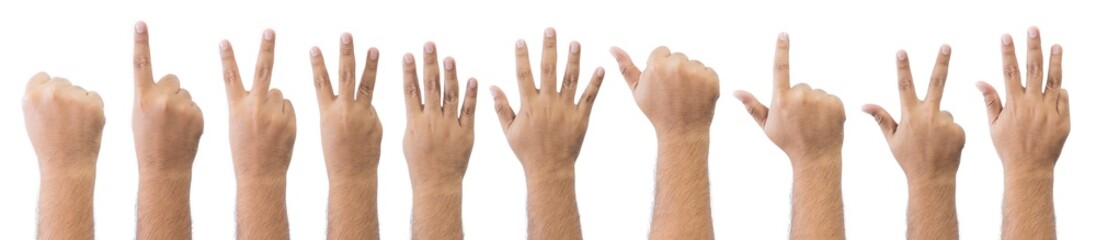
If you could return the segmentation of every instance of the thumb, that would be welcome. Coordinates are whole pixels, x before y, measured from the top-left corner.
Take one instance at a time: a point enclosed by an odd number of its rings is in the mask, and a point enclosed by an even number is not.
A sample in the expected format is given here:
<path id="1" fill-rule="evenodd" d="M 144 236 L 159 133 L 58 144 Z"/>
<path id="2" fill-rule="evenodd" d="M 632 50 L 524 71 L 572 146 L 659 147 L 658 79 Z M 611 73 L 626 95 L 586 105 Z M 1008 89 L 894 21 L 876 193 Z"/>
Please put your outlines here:
<path id="1" fill-rule="evenodd" d="M 508 102 L 508 100 L 504 93 L 496 86 L 492 86 L 490 90 L 495 102 L 495 109 L 499 119 L 501 125 L 505 134 L 510 127 L 514 120 L 515 120 L 516 116 Z"/>
<path id="2" fill-rule="evenodd" d="M 874 117 L 875 121 L 877 122 L 885 137 L 889 139 L 892 135 L 896 132 L 898 125 L 891 115 L 882 107 L 874 104 L 867 104 L 862 107 L 862 111 Z"/>
<path id="3" fill-rule="evenodd" d="M 611 48 L 611 53 L 618 63 L 619 69 L 627 83 L 632 90 L 636 89 L 641 74 L 641 70 L 637 68 L 628 54 L 623 50 L 617 47 Z"/>
<path id="4" fill-rule="evenodd" d="M 734 92 L 734 96 L 742 102 L 748 112 L 761 127 L 765 126 L 767 118 L 769 111 L 769 109 L 761 103 L 751 94 L 745 91 L 739 90 Z"/>
<path id="5" fill-rule="evenodd" d="M 999 96 L 996 90 L 992 86 L 982 80 L 977 83 L 977 88 L 981 91 L 984 97 L 984 101 L 985 105 L 986 105 L 989 123 L 991 124 L 995 123 L 1003 109 L 1003 107 Z"/>

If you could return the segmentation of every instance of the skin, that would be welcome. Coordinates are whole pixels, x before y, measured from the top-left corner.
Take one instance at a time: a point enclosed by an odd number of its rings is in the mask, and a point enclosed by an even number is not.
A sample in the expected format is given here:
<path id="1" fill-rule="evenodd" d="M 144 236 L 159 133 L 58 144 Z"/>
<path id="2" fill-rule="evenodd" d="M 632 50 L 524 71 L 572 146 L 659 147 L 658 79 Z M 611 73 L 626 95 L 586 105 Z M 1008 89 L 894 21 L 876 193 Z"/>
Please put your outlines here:
<path id="1" fill-rule="evenodd" d="M 958 223 L 955 204 L 956 176 L 960 161 L 960 156 L 965 143 L 965 134 L 949 112 L 940 110 L 940 104 L 947 75 L 951 53 L 951 47 L 945 45 L 940 48 L 932 75 L 928 93 L 924 101 L 917 99 L 908 57 L 905 51 L 899 51 L 897 55 L 898 83 L 902 109 L 901 121 L 896 123 L 889 113 L 878 105 L 871 104 L 863 106 L 863 111 L 871 115 L 879 125 L 895 158 L 906 174 L 909 187 L 908 226 L 907 239 L 958 239 Z"/>
<path id="2" fill-rule="evenodd" d="M 188 91 L 181 88 L 177 77 L 169 74 L 157 82 L 153 81 L 148 31 L 145 23 L 140 22 L 135 25 L 134 48 L 134 80 L 135 86 L 133 115 L 132 124 L 140 174 L 138 197 L 138 212 L 137 239 L 191 239 L 191 222 L 189 202 L 192 168 L 204 124 L 202 112 L 192 100 Z"/>
<path id="3" fill-rule="evenodd" d="M 1069 93 L 1062 87 L 1062 48 L 1058 45 L 1052 45 L 1045 88 L 1043 87 L 1044 71 L 1043 55 L 1039 30 L 1033 26 L 1028 32 L 1027 47 L 1027 86 L 1021 86 L 1021 78 L 1012 37 L 1004 34 L 1001 41 L 1004 79 L 1007 105 L 1002 103 L 997 91 L 987 83 L 979 82 L 977 86 L 984 96 L 992 139 L 1003 165 L 1005 180 L 1002 233 L 1002 239 L 1055 239 L 1056 235 L 1053 202 L 1053 188 L 1054 168 L 1070 131 Z"/>
<path id="4" fill-rule="evenodd" d="M 527 183 L 528 239 L 582 239 L 575 193 L 574 167 L 586 132 L 592 107 L 604 76 L 604 70 L 598 67 L 586 89 L 576 104 L 574 99 L 579 75 L 580 45 L 576 42 L 571 43 L 562 85 L 557 92 L 556 83 L 557 55 L 555 30 L 550 28 L 545 30 L 541 63 L 541 89 L 535 87 L 526 44 L 524 40 L 518 40 L 515 47 L 518 85 L 520 91 L 521 109 L 515 114 L 509 103 L 507 96 L 496 86 L 490 88 L 495 101 L 495 109 L 509 144 L 524 168 Z"/>
<path id="5" fill-rule="evenodd" d="M 360 85 L 355 88 L 355 56 L 352 36 L 345 32 L 340 39 L 339 66 L 339 95 L 334 94 L 322 53 L 318 47 L 313 47 L 310 53 L 317 99 L 321 118 L 320 128 L 329 181 L 328 214 L 328 239 L 379 239 L 377 212 L 377 170 L 380 154 L 380 145 L 382 137 L 382 125 L 372 104 L 373 88 L 376 78 L 379 53 L 374 47 L 368 50 Z"/>
<path id="6" fill-rule="evenodd" d="M 40 191 L 38 207 L 37 239 L 94 239 L 93 214 L 93 199 L 96 165 L 105 119 L 102 100 L 96 92 L 89 92 L 78 86 L 72 85 L 67 79 L 50 76 L 43 71 L 32 77 L 27 83 L 23 100 L 23 111 L 27 132 L 39 160 L 40 174 Z"/>
<path id="7" fill-rule="evenodd" d="M 708 169 L 708 155 L 711 123 L 714 116 L 715 105 L 719 95 L 719 81 L 715 71 L 696 60 L 690 60 L 683 53 L 671 53 L 667 47 L 656 48 L 649 56 L 646 69 L 642 71 L 634 65 L 628 54 L 615 46 L 611 52 L 618 62 L 622 74 L 632 92 L 637 104 L 654 126 L 658 139 L 658 150 L 655 203 L 649 239 L 714 239 L 711 214 Z"/>
<path id="8" fill-rule="evenodd" d="M 444 59 L 444 94 L 439 82 L 442 74 L 439 70 L 437 53 L 435 43 L 429 42 L 424 45 L 423 85 L 425 86 L 425 100 L 421 96 L 417 70 L 413 55 L 409 53 L 403 56 L 404 84 L 407 118 L 407 125 L 403 144 L 413 189 L 412 239 L 463 239 L 461 215 L 462 181 L 467 168 L 474 141 L 474 116 L 476 104 L 477 82 L 474 78 L 468 81 L 462 110 L 458 104 L 459 88 L 455 61 L 452 57 Z"/>
<path id="9" fill-rule="evenodd" d="M 793 185 L 793 211 L 790 239 L 845 239 L 841 187 L 841 178 L 843 134 L 843 128 L 846 117 L 841 100 L 820 89 L 813 89 L 803 82 L 789 88 L 790 82 L 789 53 L 790 44 L 787 33 L 781 33 L 778 39 L 774 63 L 773 98 L 769 108 L 762 104 L 750 93 L 736 90 L 735 95 L 744 105 L 749 113 L 774 143 L 787 154 L 791 162 L 794 174 Z"/>
<path id="10" fill-rule="evenodd" d="M 277 89 L 270 89 L 271 75 L 273 65 L 275 37 L 274 32 L 268 29 L 264 33 L 256 66 L 254 82 L 250 92 L 244 91 L 231 45 L 227 40 L 221 42 L 220 48 L 230 115 L 229 123 L 231 147 L 237 182 L 237 239 L 288 239 L 288 221 L 286 216 L 285 199 L 286 175 L 292 154 L 296 131 L 296 121 L 294 108 L 290 101 L 283 98 L 281 91 Z"/>

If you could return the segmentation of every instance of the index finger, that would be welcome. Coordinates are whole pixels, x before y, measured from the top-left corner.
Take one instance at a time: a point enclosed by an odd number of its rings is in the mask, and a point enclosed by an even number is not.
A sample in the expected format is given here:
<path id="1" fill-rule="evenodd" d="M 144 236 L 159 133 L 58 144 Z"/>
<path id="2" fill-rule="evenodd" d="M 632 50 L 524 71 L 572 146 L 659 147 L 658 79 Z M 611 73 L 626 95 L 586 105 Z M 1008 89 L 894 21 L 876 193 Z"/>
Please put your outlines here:
<path id="1" fill-rule="evenodd" d="M 774 73 L 773 86 L 774 96 L 777 96 L 781 92 L 790 88 L 790 70 L 789 59 L 790 43 L 788 33 L 780 33 L 777 43 L 777 47 L 774 59 Z"/>
<path id="2" fill-rule="evenodd" d="M 913 84 L 912 75 L 909 64 L 908 56 L 905 50 L 900 50 L 897 54 L 897 64 L 898 86 L 902 105 L 904 110 L 911 108 L 921 102 L 918 98 Z"/>
<path id="3" fill-rule="evenodd" d="M 230 44 L 227 40 L 223 40 L 220 44 L 222 67 L 224 80 L 226 88 L 226 93 L 229 100 L 234 100 L 244 95 L 244 92 L 241 79 L 240 80 L 238 67 L 235 59 L 234 52 Z"/>
<path id="4" fill-rule="evenodd" d="M 135 86 L 137 90 L 146 88 L 154 84 L 153 76 L 151 66 L 151 59 L 148 33 L 146 24 L 143 22 L 138 22 L 135 27 L 134 42 L 134 54 L 133 58 Z"/>
<path id="5" fill-rule="evenodd" d="M 260 46 L 260 50 L 258 60 L 256 64 L 255 77 L 253 81 L 253 86 L 250 92 L 257 94 L 257 97 L 264 98 L 270 86 L 272 70 L 274 59 L 275 33 L 270 29 L 266 29 L 263 34 L 263 38 Z"/>

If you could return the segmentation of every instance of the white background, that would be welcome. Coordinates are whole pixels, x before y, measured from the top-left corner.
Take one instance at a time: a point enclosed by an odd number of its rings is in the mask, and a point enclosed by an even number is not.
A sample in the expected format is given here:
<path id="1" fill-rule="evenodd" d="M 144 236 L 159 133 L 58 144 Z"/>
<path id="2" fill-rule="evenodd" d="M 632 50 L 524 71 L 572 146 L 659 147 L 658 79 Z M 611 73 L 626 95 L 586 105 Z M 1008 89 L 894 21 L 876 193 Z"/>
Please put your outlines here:
<path id="1" fill-rule="evenodd" d="M 481 83 L 475 146 L 464 183 L 464 229 L 467 239 L 521 239 L 525 237 L 525 185 L 522 171 L 499 128 L 487 87 L 496 84 L 517 100 L 513 56 L 514 41 L 523 38 L 537 51 L 545 26 L 557 27 L 560 45 L 576 39 L 583 44 L 581 87 L 598 65 L 608 69 L 576 168 L 578 199 L 584 236 L 589 239 L 643 239 L 648 231 L 652 206 L 656 144 L 652 127 L 636 106 L 607 49 L 615 45 L 629 51 L 642 68 L 649 51 L 662 44 L 712 66 L 721 76 L 721 93 L 712 130 L 710 165 L 713 217 L 717 236 L 722 239 L 785 239 L 789 228 L 791 169 L 786 156 L 768 140 L 730 93 L 743 88 L 766 100 L 770 98 L 771 64 L 777 33 L 790 32 L 793 83 L 806 82 L 842 98 L 847 114 L 843 181 L 847 232 L 849 239 L 897 239 L 905 237 L 906 181 L 872 118 L 858 110 L 864 103 L 877 103 L 899 115 L 894 58 L 896 50 L 908 49 L 919 93 L 923 96 L 938 46 L 947 42 L 955 50 L 942 108 L 951 111 L 966 131 L 967 142 L 958 176 L 958 212 L 963 239 L 994 239 L 1000 236 L 1002 169 L 989 137 L 981 95 L 974 86 L 977 80 L 987 80 L 1002 92 L 1000 34 L 1011 33 L 1022 47 L 1028 26 L 1041 26 L 1045 50 L 1055 43 L 1064 45 L 1064 87 L 1072 91 L 1073 131 L 1056 170 L 1055 203 L 1061 239 L 1094 239 L 1096 165 L 1093 161 L 1092 97 L 1096 48 L 1091 25 L 1096 19 L 1082 1 L 804 1 L 776 1 L 748 4 L 719 1 L 662 1 L 658 2 L 557 0 L 553 1 L 389 1 L 308 1 L 300 4 L 262 3 L 226 3 L 222 1 L 44 1 L 0 3 L 0 116 L 4 158 L 0 163 L 0 235 L 9 240 L 34 238 L 38 181 L 37 161 L 24 129 L 20 106 L 25 81 L 41 70 L 102 94 L 107 118 L 95 187 L 95 228 L 99 239 L 129 239 L 134 237 L 137 169 L 130 123 L 132 100 L 132 30 L 136 20 L 149 22 L 155 75 L 177 74 L 204 112 L 206 127 L 194 166 L 191 202 L 194 239 L 229 239 L 234 237 L 234 178 L 227 135 L 227 111 L 217 43 L 224 38 L 233 41 L 243 76 L 251 76 L 262 30 L 269 27 L 278 31 L 273 85 L 296 104 L 299 130 L 288 178 L 287 202 L 292 238 L 317 240 L 325 236 L 327 182 L 318 131 L 319 123 L 308 57 L 309 47 L 318 46 L 327 52 L 329 69 L 336 69 L 334 54 L 340 32 L 352 32 L 360 59 L 371 45 L 380 49 L 381 61 L 374 102 L 385 128 L 379 174 L 379 215 L 383 239 L 408 239 L 410 231 L 411 192 L 401 144 L 405 118 L 401 89 L 400 55 L 412 51 L 420 61 L 423 42 L 437 41 L 440 55 L 456 57 L 460 78 L 477 77 Z M 533 66 L 539 66 L 539 52 L 532 51 Z"/>

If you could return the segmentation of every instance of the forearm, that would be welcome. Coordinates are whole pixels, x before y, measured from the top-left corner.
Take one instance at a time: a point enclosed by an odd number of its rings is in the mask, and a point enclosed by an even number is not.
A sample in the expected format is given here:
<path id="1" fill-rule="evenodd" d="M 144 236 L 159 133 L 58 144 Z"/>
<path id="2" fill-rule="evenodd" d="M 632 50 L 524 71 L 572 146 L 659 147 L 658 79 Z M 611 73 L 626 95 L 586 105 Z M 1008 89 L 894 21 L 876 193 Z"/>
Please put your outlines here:
<path id="1" fill-rule="evenodd" d="M 656 191 L 654 212 L 652 218 L 650 239 L 714 239 L 714 234 L 711 215 L 708 166 L 709 132 L 669 136 L 660 135 L 656 177 Z"/>
<path id="2" fill-rule="evenodd" d="M 526 170 L 528 196 L 527 200 L 528 222 L 528 239 L 581 239 L 582 237 L 575 192 L 574 164 L 547 170 L 540 168 L 534 168 L 537 170 Z M 530 162 L 567 162 L 565 161 L 526 161 Z"/>
<path id="3" fill-rule="evenodd" d="M 189 169 L 184 171 L 168 172 L 140 172 L 140 178 L 138 196 L 138 212 L 137 239 L 191 239 L 191 222 L 189 201 L 190 197 L 191 172 Z"/>
<path id="4" fill-rule="evenodd" d="M 358 176 L 329 176 L 328 229 L 328 239 L 379 239 L 379 234 L 377 214 L 377 178 L 376 169 L 362 173 Z"/>
<path id="5" fill-rule="evenodd" d="M 429 176 L 420 176 L 413 179 L 413 196 L 412 239 L 463 239 L 462 220 L 461 216 L 462 210 L 462 177 L 444 178 L 437 178 Z"/>
<path id="6" fill-rule="evenodd" d="M 956 192 L 955 175 L 924 179 L 909 179 L 909 203 L 907 215 L 907 239 L 958 239 L 958 225 L 955 196 Z"/>
<path id="7" fill-rule="evenodd" d="M 237 239 L 288 239 L 288 222 L 285 202 L 286 184 L 285 174 L 277 176 L 251 177 L 237 177 L 237 205 L 236 209 L 237 221 Z"/>
<path id="8" fill-rule="evenodd" d="M 1053 204 L 1053 168 L 1034 170 L 1026 169 L 1022 170 L 1018 169 L 1013 170 L 1006 167 L 1005 180 L 1005 191 L 1002 239 L 1056 239 L 1055 215 Z"/>
<path id="9" fill-rule="evenodd" d="M 95 177 L 95 167 L 90 169 L 81 169 L 76 171 L 60 172 L 48 172 L 44 169 L 41 178 L 38 212 L 38 239 L 94 239 L 93 214 L 93 197 Z"/>
<path id="10" fill-rule="evenodd" d="M 797 159 L 792 161 L 802 164 L 794 167 L 793 192 L 793 211 L 791 233 L 791 239 L 844 239 L 845 235 L 844 230 L 843 205 L 841 186 L 841 154 L 839 150 L 834 153 L 829 153 L 810 159 Z"/>

